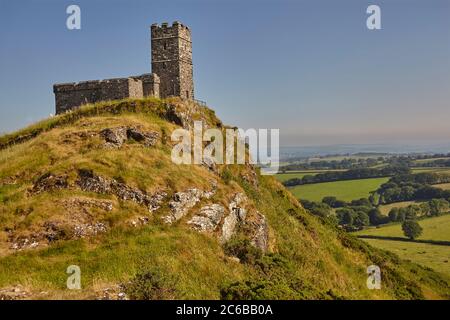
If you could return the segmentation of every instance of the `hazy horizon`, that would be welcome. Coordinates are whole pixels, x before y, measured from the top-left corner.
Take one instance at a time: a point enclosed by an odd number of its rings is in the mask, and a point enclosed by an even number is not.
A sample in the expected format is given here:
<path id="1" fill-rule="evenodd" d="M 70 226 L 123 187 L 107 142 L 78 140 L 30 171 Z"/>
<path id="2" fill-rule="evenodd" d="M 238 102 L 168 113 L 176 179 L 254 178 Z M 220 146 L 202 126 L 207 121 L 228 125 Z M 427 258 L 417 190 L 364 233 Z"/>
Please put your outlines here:
<path id="1" fill-rule="evenodd" d="M 128 76 L 150 72 L 150 57 L 149 27 L 152 23 L 178 20 L 191 27 L 193 40 L 194 77 L 196 98 L 207 102 L 224 122 L 244 128 L 280 128 L 281 146 L 298 146 L 351 144 L 432 145 L 450 141 L 450 95 L 450 1 L 443 0 L 425 1 L 362 1 L 358 0 L 332 1 L 233 1 L 121 1 L 77 1 L 82 13 L 82 29 L 70 32 L 65 26 L 67 1 L 44 0 L 0 2 L 0 91 L 0 132 L 10 132 L 49 116 L 54 110 L 54 98 L 51 86 L 55 83 Z M 366 28 L 366 8 L 370 3 L 381 6 L 382 30 L 371 31 Z"/>

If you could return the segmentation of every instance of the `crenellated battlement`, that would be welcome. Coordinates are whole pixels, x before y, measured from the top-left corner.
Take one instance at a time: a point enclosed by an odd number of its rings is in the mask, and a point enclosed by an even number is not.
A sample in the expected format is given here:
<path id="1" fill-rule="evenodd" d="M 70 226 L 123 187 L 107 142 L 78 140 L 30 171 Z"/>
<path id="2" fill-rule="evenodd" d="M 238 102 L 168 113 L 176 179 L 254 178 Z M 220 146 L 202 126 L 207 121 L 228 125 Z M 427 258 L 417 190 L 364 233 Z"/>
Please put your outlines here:
<path id="1" fill-rule="evenodd" d="M 171 26 L 170 24 L 166 22 L 164 22 L 160 25 L 157 23 L 155 23 L 151 25 L 151 29 L 168 29 L 172 28 L 177 29 L 185 29 L 189 30 L 189 27 L 185 25 L 178 21 L 174 21 Z"/>
<path id="2" fill-rule="evenodd" d="M 157 24 L 153 24 L 151 27 L 151 34 L 152 40 L 166 39 L 171 38 L 175 38 L 179 37 L 185 39 L 183 40 L 191 41 L 191 33 L 189 27 L 184 25 L 179 22 L 175 21 L 170 25 L 167 23 L 162 23 L 161 26 Z"/>

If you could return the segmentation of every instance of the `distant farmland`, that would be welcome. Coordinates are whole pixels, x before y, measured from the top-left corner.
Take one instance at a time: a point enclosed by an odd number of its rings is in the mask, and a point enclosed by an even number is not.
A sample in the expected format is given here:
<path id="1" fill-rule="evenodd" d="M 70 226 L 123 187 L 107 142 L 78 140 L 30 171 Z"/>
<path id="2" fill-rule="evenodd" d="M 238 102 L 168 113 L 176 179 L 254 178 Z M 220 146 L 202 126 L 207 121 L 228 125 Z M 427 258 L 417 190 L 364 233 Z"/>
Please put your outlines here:
<path id="1" fill-rule="evenodd" d="M 405 201 L 401 202 L 397 202 L 389 204 L 382 205 L 378 207 L 381 213 L 382 214 L 387 216 L 392 208 L 401 208 L 406 207 L 410 205 L 416 204 L 420 204 L 420 203 L 413 201 Z"/>
<path id="2" fill-rule="evenodd" d="M 389 177 L 384 177 L 382 178 L 376 178 L 352 180 L 341 181 L 320 183 L 301 185 L 290 188 L 289 189 L 297 198 L 315 201 L 321 201 L 324 196 L 334 196 L 341 200 L 348 201 L 361 198 L 367 198 L 371 191 L 375 191 L 382 184 L 388 181 Z"/>
<path id="3" fill-rule="evenodd" d="M 443 273 L 450 277 L 450 246 L 432 244 L 390 240 L 384 239 L 363 239 L 363 240 L 376 247 L 394 252 L 401 257 L 434 269 L 439 272 Z M 421 240 L 450 241 L 450 213 L 443 216 L 418 220 L 423 229 L 423 234 L 417 239 Z M 383 227 L 363 230 L 355 233 L 357 235 L 367 235 L 385 237 L 404 237 L 400 223 Z"/>
<path id="4" fill-rule="evenodd" d="M 285 173 L 281 173 L 276 175 L 275 177 L 281 182 L 283 182 L 290 179 L 297 178 L 302 178 L 307 175 L 309 175 L 313 176 L 320 173 L 331 172 L 342 171 L 346 171 L 344 170 L 301 170 L 299 171 L 289 171 Z"/>

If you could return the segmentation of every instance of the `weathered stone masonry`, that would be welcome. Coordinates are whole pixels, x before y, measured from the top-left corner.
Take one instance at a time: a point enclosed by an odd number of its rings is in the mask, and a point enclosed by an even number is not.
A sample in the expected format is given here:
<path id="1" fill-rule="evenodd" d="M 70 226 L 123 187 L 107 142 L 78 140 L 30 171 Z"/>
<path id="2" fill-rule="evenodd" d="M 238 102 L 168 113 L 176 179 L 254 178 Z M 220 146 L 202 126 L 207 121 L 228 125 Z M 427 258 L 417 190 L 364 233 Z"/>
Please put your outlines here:
<path id="1" fill-rule="evenodd" d="M 172 26 L 168 26 L 168 23 L 163 23 L 161 27 L 154 23 L 151 27 L 151 48 L 152 70 L 154 73 L 158 74 L 161 80 L 160 92 L 162 97 L 173 96 L 179 96 L 185 99 L 194 99 L 192 56 L 192 50 L 191 33 L 189 28 L 175 21 Z"/>
<path id="2" fill-rule="evenodd" d="M 178 96 L 184 99 L 193 100 L 194 96 L 191 34 L 189 28 L 175 21 L 170 27 L 166 22 L 160 26 L 156 24 L 151 25 L 151 47 L 152 73 L 122 78 L 87 81 L 72 83 L 54 84 L 53 89 L 55 95 L 56 113 L 61 113 L 88 103 L 128 98 L 140 98 L 148 96 L 161 97 Z"/>

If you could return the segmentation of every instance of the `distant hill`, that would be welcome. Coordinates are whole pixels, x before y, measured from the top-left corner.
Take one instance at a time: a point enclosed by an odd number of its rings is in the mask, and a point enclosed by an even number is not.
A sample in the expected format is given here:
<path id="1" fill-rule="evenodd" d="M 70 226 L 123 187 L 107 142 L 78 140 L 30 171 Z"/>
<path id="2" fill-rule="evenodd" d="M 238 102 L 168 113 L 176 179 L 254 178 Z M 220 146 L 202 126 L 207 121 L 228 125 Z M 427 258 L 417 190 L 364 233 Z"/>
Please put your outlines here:
<path id="1" fill-rule="evenodd" d="M 84 106 L 78 110 L 48 119 L 18 132 L 0 137 L 0 278 L 0 298 L 5 299 L 99 299 L 383 299 L 450 299 L 449 281 L 431 270 L 403 260 L 390 253 L 374 248 L 305 211 L 301 205 L 275 178 L 261 175 L 258 169 L 251 165 L 176 165 L 171 160 L 171 131 L 181 127 L 189 128 L 193 120 L 203 119 L 209 127 L 226 128 L 210 108 L 174 99 L 145 99 L 107 102 Z M 373 264 L 378 265 L 382 272 L 382 290 L 368 290 L 366 268 Z M 66 289 L 67 269 L 72 264 L 81 268 L 81 290 Z"/>

